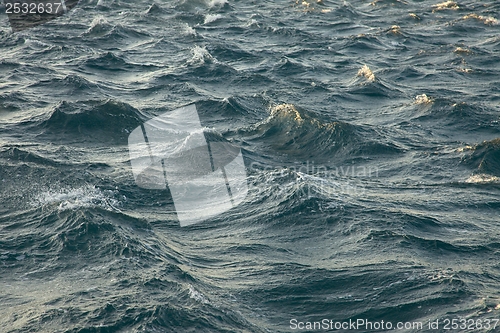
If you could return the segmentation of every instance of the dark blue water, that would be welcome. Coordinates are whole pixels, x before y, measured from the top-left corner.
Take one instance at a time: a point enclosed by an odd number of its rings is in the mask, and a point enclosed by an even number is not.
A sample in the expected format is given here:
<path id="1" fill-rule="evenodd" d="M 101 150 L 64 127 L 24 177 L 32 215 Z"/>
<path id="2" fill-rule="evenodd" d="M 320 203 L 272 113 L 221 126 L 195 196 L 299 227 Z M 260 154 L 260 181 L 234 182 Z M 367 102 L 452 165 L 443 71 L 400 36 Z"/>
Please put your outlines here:
<path id="1" fill-rule="evenodd" d="M 497 332 L 492 320 L 500 319 L 500 30 L 500 1 L 387 0 L 363 1 L 253 1 L 226 0 L 121 1 L 83 1 L 67 15 L 28 30 L 12 34 L 5 13 L 0 16 L 0 332 L 270 332 L 327 331 L 293 329 L 292 318 L 300 322 L 365 320 L 424 324 L 403 332 Z M 247 169 L 249 193 L 244 202 L 232 210 L 193 226 L 180 228 L 169 191 L 138 188 L 132 175 L 127 139 L 132 130 L 152 117 L 194 102 L 205 130 L 241 147 Z M 467 320 L 468 328 L 445 329 L 445 319 Z M 357 332 L 396 330 L 358 328 Z M 440 326 L 432 329 L 427 323 L 438 320 Z"/>

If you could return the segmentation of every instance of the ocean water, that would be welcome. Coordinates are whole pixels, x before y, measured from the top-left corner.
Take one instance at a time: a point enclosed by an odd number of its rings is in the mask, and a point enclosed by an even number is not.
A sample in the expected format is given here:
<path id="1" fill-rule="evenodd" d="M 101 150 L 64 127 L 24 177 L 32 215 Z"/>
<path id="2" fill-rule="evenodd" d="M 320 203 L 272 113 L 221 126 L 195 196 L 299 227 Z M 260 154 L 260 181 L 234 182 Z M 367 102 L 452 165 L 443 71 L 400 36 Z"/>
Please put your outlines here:
<path id="1" fill-rule="evenodd" d="M 2 6 L 0 16 L 0 332 L 359 332 L 500 332 L 500 304 L 500 1 L 385 0 L 261 1 L 224 0 L 118 1 L 81 1 L 70 13 L 39 26 L 13 34 Z M 160 114 L 195 102 L 204 131 L 242 147 L 249 191 L 245 201 L 229 211 L 192 226 L 180 227 L 169 191 L 141 189 L 133 178 L 127 139 L 133 129 Z M 325 319 L 333 324 L 359 320 L 393 323 L 393 330 L 386 327 L 306 327 Z M 467 326 L 450 326 L 453 318 Z M 394 329 L 398 322 L 407 325 L 405 329 Z"/>

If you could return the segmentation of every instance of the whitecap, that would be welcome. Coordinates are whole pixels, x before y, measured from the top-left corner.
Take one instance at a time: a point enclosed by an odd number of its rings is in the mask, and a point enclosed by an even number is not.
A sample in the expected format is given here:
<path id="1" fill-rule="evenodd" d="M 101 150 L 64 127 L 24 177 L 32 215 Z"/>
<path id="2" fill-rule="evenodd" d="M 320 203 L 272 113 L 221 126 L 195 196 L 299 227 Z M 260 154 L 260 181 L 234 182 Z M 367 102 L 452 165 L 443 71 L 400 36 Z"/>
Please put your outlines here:
<path id="1" fill-rule="evenodd" d="M 433 12 L 441 10 L 456 10 L 460 8 L 456 2 L 452 1 L 447 1 L 431 6 L 434 8 L 433 11 Z"/>
<path id="2" fill-rule="evenodd" d="M 193 64 L 203 64 L 207 61 L 215 63 L 218 63 L 217 59 L 216 59 L 207 51 L 206 47 L 201 47 L 197 45 L 191 49 L 191 53 L 193 54 L 192 58 L 188 61 L 188 63 Z"/>
<path id="3" fill-rule="evenodd" d="M 73 188 L 71 187 L 48 190 L 34 195 L 31 202 L 31 206 L 37 208 L 52 205 L 57 205 L 59 211 L 72 210 L 82 208 L 89 208 L 98 207 L 110 210 L 120 211 L 117 207 L 121 204 L 115 197 L 114 193 L 111 191 L 104 191 L 92 185 L 85 185 L 85 186 Z"/>
<path id="4" fill-rule="evenodd" d="M 85 35 L 102 35 L 107 33 L 110 27 L 108 23 L 104 17 L 100 15 L 94 18 L 91 23 L 89 27 L 84 34 Z"/>
<path id="5" fill-rule="evenodd" d="M 185 35 L 196 35 L 196 30 L 187 24 L 186 24 L 182 27 L 184 28 L 183 31 Z"/>
<path id="6" fill-rule="evenodd" d="M 487 25 L 498 25 L 499 23 L 499 22 L 496 18 L 489 16 L 487 17 L 475 14 L 476 13 L 471 13 L 473 14 L 469 14 L 463 17 L 464 20 L 473 19 L 475 19 Z"/>
<path id="7" fill-rule="evenodd" d="M 417 20 L 421 20 L 419 16 L 418 15 L 414 13 L 410 13 L 409 16 Z"/>
<path id="8" fill-rule="evenodd" d="M 375 76 L 371 69 L 365 64 L 358 72 L 357 75 L 359 77 L 364 77 L 369 81 L 371 82 L 375 81 Z"/>
<path id="9" fill-rule="evenodd" d="M 196 290 L 195 289 L 191 284 L 188 285 L 189 291 L 189 297 L 203 304 L 210 304 L 210 301 L 201 293 Z"/>
<path id="10" fill-rule="evenodd" d="M 208 3 L 209 7 L 211 8 L 217 6 L 221 6 L 221 7 L 225 5 L 227 2 L 227 0 L 210 0 Z"/>
<path id="11" fill-rule="evenodd" d="M 469 49 L 461 47 L 457 47 L 454 51 L 454 53 L 460 53 L 469 54 L 471 51 Z"/>
<path id="12" fill-rule="evenodd" d="M 481 184 L 488 183 L 499 183 L 500 181 L 500 177 L 495 176 L 486 174 L 476 174 L 469 177 L 469 178 L 465 180 L 465 183 Z"/>
<path id="13" fill-rule="evenodd" d="M 401 34 L 400 28 L 401 30 L 400 26 L 396 25 L 392 25 L 389 31 L 389 32 L 393 34 L 397 34 L 395 35 Z"/>
<path id="14" fill-rule="evenodd" d="M 281 104 L 271 108 L 271 111 L 270 118 L 282 118 L 291 119 L 295 122 L 299 124 L 303 123 L 303 119 L 299 112 L 295 107 L 293 104 Z"/>
<path id="15" fill-rule="evenodd" d="M 205 17 L 204 24 L 206 24 L 214 22 L 222 18 L 223 16 L 220 14 L 207 14 Z"/>
<path id="16" fill-rule="evenodd" d="M 425 94 L 420 94 L 422 95 L 417 95 L 414 100 L 414 103 L 418 105 L 423 105 L 430 104 L 434 101 Z"/>

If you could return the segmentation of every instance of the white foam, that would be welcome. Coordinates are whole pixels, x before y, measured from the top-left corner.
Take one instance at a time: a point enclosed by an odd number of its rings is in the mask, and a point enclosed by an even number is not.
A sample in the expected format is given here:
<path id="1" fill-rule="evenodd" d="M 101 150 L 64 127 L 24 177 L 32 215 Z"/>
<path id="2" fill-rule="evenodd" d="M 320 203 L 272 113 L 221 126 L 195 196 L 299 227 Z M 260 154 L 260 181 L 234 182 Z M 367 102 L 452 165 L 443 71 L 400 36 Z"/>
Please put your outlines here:
<path id="1" fill-rule="evenodd" d="M 93 185 L 86 185 L 86 186 L 75 188 L 60 188 L 56 190 L 49 190 L 41 192 L 35 195 L 30 205 L 37 208 L 49 205 L 58 205 L 59 211 L 72 210 L 79 208 L 87 208 L 98 207 L 110 210 L 120 210 L 116 207 L 122 203 L 115 199 L 113 193 L 110 191 L 103 191 Z"/>
<path id="2" fill-rule="evenodd" d="M 204 64 L 207 60 L 216 63 L 218 63 L 217 59 L 216 59 L 207 51 L 205 47 L 201 47 L 196 45 L 191 50 L 193 56 L 188 62 L 191 64 Z"/>
<path id="3" fill-rule="evenodd" d="M 214 22 L 224 17 L 220 14 L 207 14 L 205 17 L 204 24 L 208 24 L 209 23 Z"/>
<path id="4" fill-rule="evenodd" d="M 85 34 L 98 34 L 105 33 L 106 31 L 106 25 L 108 25 L 108 24 L 107 20 L 101 15 L 97 15 L 92 21 L 89 27 L 86 31 Z"/>
<path id="5" fill-rule="evenodd" d="M 434 101 L 425 94 L 420 94 L 422 95 L 417 95 L 414 100 L 414 103 L 418 105 L 425 105 L 430 104 Z"/>
<path id="6" fill-rule="evenodd" d="M 91 23 L 89 29 L 91 29 L 99 25 L 107 23 L 106 19 L 101 15 L 95 16 Z"/>
<path id="7" fill-rule="evenodd" d="M 435 282 L 439 281 L 448 280 L 448 281 L 454 278 L 455 277 L 455 273 L 450 269 L 445 269 L 447 270 L 440 270 L 435 272 L 430 275 L 427 276 L 427 278 L 431 281 Z"/>
<path id="8" fill-rule="evenodd" d="M 189 291 L 189 297 L 203 304 L 210 304 L 210 301 L 201 293 L 194 289 L 194 287 L 190 284 L 188 285 Z"/>
<path id="9" fill-rule="evenodd" d="M 454 53 L 463 54 L 470 54 L 471 52 L 470 50 L 464 47 L 457 47 L 454 51 Z"/>
<path id="10" fill-rule="evenodd" d="M 414 13 L 410 13 L 409 16 L 415 19 L 420 20 L 420 17 Z"/>
<path id="11" fill-rule="evenodd" d="M 466 181 L 465 179 L 465 183 L 473 183 L 477 184 L 488 183 L 500 183 L 500 177 L 484 174 L 478 174 L 470 176 Z"/>
<path id="12" fill-rule="evenodd" d="M 457 3 L 453 1 L 447 1 L 431 6 L 434 8 L 433 11 L 433 12 L 441 10 L 455 10 L 459 9 L 459 7 Z"/>
<path id="13" fill-rule="evenodd" d="M 359 77 L 364 77 L 370 82 L 371 82 L 375 81 L 375 76 L 371 69 L 365 64 L 358 72 L 357 75 Z"/>
<path id="14" fill-rule="evenodd" d="M 250 19 L 246 22 L 245 27 L 252 27 L 252 26 L 260 28 L 259 22 L 255 19 L 252 18 Z"/>
<path id="15" fill-rule="evenodd" d="M 471 19 L 475 19 L 482 22 L 487 25 L 498 25 L 499 23 L 499 22 L 496 18 L 489 16 L 487 17 L 475 14 L 476 13 L 471 13 L 473 14 L 469 14 L 463 17 L 464 20 Z"/>
<path id="16" fill-rule="evenodd" d="M 211 8 L 217 6 L 221 6 L 221 7 L 225 5 L 227 2 L 227 0 L 210 0 L 208 3 L 209 7 Z"/>
<path id="17" fill-rule="evenodd" d="M 291 119 L 295 122 L 299 124 L 303 124 L 304 120 L 298 111 L 293 104 L 281 104 L 271 108 L 270 120 L 271 119 L 276 118 L 280 118 Z"/>
<path id="18" fill-rule="evenodd" d="M 185 28 L 183 30 L 184 34 L 189 35 L 196 35 L 196 30 L 187 24 L 186 23 L 183 27 Z"/>

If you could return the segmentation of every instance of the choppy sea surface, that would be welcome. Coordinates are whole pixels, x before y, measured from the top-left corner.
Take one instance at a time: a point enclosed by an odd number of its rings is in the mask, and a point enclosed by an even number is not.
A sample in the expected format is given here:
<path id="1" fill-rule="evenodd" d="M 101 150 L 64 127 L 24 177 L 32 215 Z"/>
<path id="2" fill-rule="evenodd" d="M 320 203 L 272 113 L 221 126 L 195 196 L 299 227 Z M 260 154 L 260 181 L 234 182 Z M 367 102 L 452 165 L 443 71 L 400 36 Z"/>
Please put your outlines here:
<path id="1" fill-rule="evenodd" d="M 83 1 L 67 15 L 31 29 L 12 34 L 5 14 L 0 14 L 0 332 L 271 332 L 326 331 L 293 327 L 292 322 L 368 320 L 373 322 L 423 322 L 402 332 L 498 332 L 492 321 L 500 318 L 500 1 L 383 0 L 367 1 L 222 0 L 124 1 Z M 205 130 L 241 147 L 247 169 L 249 194 L 241 205 L 201 223 L 181 228 L 168 190 L 144 190 L 134 182 L 127 143 L 131 130 L 157 115 L 195 102 Z M 475 327 L 444 329 L 445 318 L 472 321 Z M 359 328 L 358 332 L 397 330 Z M 438 329 L 427 326 L 439 319 Z M 491 327 L 476 324 L 490 320 Z"/>

